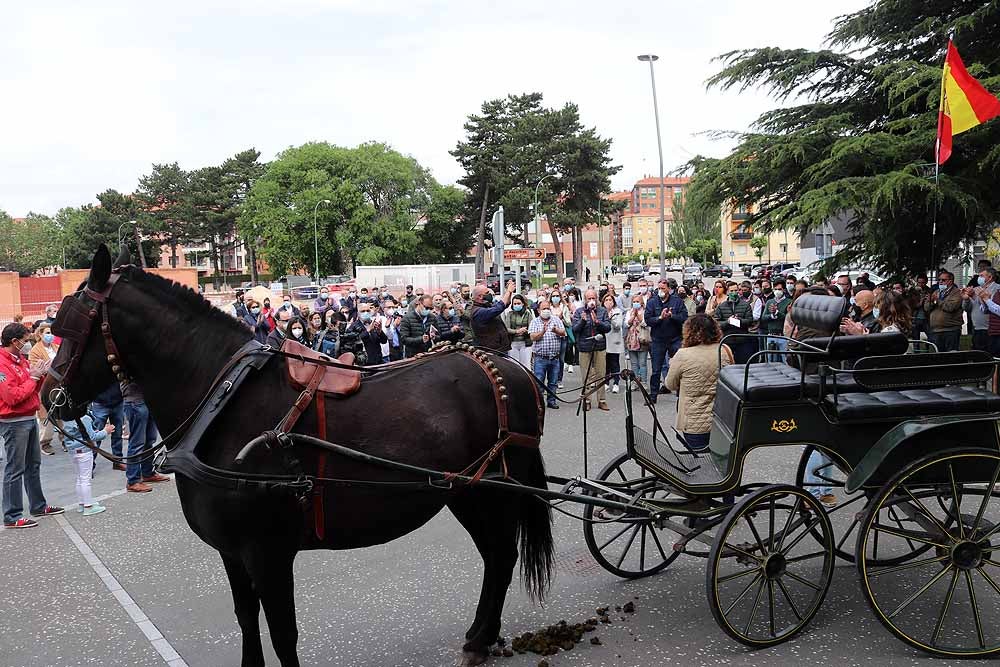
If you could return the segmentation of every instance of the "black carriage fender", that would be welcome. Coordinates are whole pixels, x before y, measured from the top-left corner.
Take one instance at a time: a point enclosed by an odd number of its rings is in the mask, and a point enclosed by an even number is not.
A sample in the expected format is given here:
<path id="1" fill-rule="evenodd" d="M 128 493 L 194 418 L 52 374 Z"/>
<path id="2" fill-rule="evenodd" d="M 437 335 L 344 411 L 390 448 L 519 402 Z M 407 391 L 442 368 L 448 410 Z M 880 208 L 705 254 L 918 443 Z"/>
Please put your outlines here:
<path id="1" fill-rule="evenodd" d="M 919 434 L 945 426 L 958 423 L 967 424 L 973 422 L 996 422 L 1000 417 L 1000 413 L 992 413 L 985 415 L 981 414 L 969 415 L 953 415 L 929 417 L 905 421 L 898 424 L 882 436 L 865 455 L 846 479 L 846 492 L 852 493 L 860 489 L 877 470 L 889 454 L 900 445 Z"/>

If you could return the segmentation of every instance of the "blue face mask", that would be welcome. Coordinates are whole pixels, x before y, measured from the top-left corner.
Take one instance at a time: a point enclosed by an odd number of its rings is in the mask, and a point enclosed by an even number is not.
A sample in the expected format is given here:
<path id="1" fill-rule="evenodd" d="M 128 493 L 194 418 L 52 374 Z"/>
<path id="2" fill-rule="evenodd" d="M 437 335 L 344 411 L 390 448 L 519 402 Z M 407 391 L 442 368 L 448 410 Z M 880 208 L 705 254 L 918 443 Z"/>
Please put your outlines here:
<path id="1" fill-rule="evenodd" d="M 512 310 L 516 312 L 521 312 L 523 309 L 523 305 L 518 303 L 519 304 L 515 304 L 512 306 Z"/>
<path id="2" fill-rule="evenodd" d="M 368 311 L 360 313 L 360 319 L 363 321 L 367 322 L 372 320 L 372 314 Z"/>
<path id="3" fill-rule="evenodd" d="M 872 314 L 875 319 L 878 319 L 880 315 L 880 308 L 876 307 L 874 307 L 872 311 Z"/>
<path id="4" fill-rule="evenodd" d="M 850 304 L 853 305 L 851 306 L 856 305 L 856 301 L 855 297 L 852 296 L 850 299 Z"/>
<path id="5" fill-rule="evenodd" d="M 561 299 L 558 295 L 553 295 L 551 299 L 552 303 L 555 304 L 559 304 L 559 303 Z"/>
<path id="6" fill-rule="evenodd" d="M 948 286 L 944 284 L 939 284 L 938 287 L 939 291 L 943 293 L 944 292 L 948 289 Z"/>
<path id="7" fill-rule="evenodd" d="M 449 317 L 454 317 L 456 313 L 455 309 L 454 308 L 450 308 L 449 307 L 448 312 Z"/>
<path id="8" fill-rule="evenodd" d="M 632 302 L 632 308 L 636 310 L 638 310 L 642 308 L 642 304 L 638 302 L 634 302 L 633 304 Z"/>
<path id="9" fill-rule="evenodd" d="M 984 286 L 986 282 L 986 279 L 982 276 L 977 277 L 977 282 L 979 286 Z"/>
<path id="10" fill-rule="evenodd" d="M 624 289 L 623 292 L 624 296 L 628 296 L 631 294 L 631 290 L 629 289 Z"/>
<path id="11" fill-rule="evenodd" d="M 47 334 L 43 334 L 42 339 L 45 345 L 51 345 L 54 339 L 54 338 L 53 334 L 49 333 L 45 333 Z"/>

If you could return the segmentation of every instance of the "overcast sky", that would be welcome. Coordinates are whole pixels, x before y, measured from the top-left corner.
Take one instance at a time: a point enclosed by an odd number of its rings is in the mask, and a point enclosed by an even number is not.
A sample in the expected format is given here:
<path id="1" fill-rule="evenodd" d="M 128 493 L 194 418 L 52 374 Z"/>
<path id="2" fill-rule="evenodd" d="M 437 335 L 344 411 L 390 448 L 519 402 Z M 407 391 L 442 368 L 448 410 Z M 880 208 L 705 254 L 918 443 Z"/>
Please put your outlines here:
<path id="1" fill-rule="evenodd" d="M 174 0 L 170 2 L 0 2 L 0 208 L 16 216 L 94 201 L 94 194 L 110 187 L 130 193 L 153 162 L 178 162 L 186 169 L 217 163 L 252 145 L 268 160 L 286 147 L 320 139 L 346 146 L 377 139 L 415 157 L 442 182 L 453 183 L 462 173 L 448 152 L 462 136 L 462 121 L 486 100 L 517 92 L 542 91 L 547 105 L 577 102 L 584 122 L 613 140 L 613 158 L 623 169 L 613 182 L 617 190 L 658 169 L 648 67 L 635 59 L 640 52 L 659 54 L 656 72 L 667 170 L 697 153 L 723 156 L 730 146 L 697 135 L 711 129 L 743 129 L 772 104 L 760 93 L 705 91 L 704 82 L 717 68 L 711 58 L 731 49 L 765 46 L 817 48 L 837 15 L 860 9 L 867 1 L 738 0 L 686 1 L 506 0 L 499 2 L 420 0 Z"/>

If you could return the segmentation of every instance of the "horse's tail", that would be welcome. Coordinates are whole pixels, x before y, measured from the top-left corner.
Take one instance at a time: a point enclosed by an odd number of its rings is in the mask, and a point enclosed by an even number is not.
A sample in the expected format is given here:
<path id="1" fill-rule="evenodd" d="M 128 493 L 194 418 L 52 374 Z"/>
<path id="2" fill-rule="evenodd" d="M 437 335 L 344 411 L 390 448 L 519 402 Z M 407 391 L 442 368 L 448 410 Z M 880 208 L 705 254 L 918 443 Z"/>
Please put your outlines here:
<path id="1" fill-rule="evenodd" d="M 553 565 L 552 512 L 548 503 L 533 495 L 524 495 L 519 498 L 520 505 L 517 516 L 517 531 L 520 550 L 520 562 L 522 581 L 526 591 L 532 600 L 543 601 L 551 581 Z M 543 459 L 539 450 L 521 450 L 512 458 L 517 458 L 516 475 L 517 481 L 527 486 L 542 488 L 547 486 Z M 512 450 L 517 448 L 511 448 L 508 452 L 508 457 Z"/>

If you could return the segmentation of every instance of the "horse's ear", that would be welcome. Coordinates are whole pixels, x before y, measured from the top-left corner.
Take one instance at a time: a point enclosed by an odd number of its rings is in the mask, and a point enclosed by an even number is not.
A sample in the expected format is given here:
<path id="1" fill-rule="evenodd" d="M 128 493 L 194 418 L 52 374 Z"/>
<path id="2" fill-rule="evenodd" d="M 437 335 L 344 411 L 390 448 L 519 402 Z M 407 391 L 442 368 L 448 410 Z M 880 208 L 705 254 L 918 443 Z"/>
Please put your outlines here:
<path id="1" fill-rule="evenodd" d="M 126 266 L 131 264 L 131 257 L 128 248 L 124 243 L 122 246 L 119 255 L 114 263 L 114 267 L 117 268 L 122 266 Z"/>
<path id="2" fill-rule="evenodd" d="M 110 253 L 106 245 L 102 243 L 93 258 L 90 271 L 87 282 L 87 286 L 94 291 L 101 291 L 106 287 L 112 271 L 112 262 Z"/>

